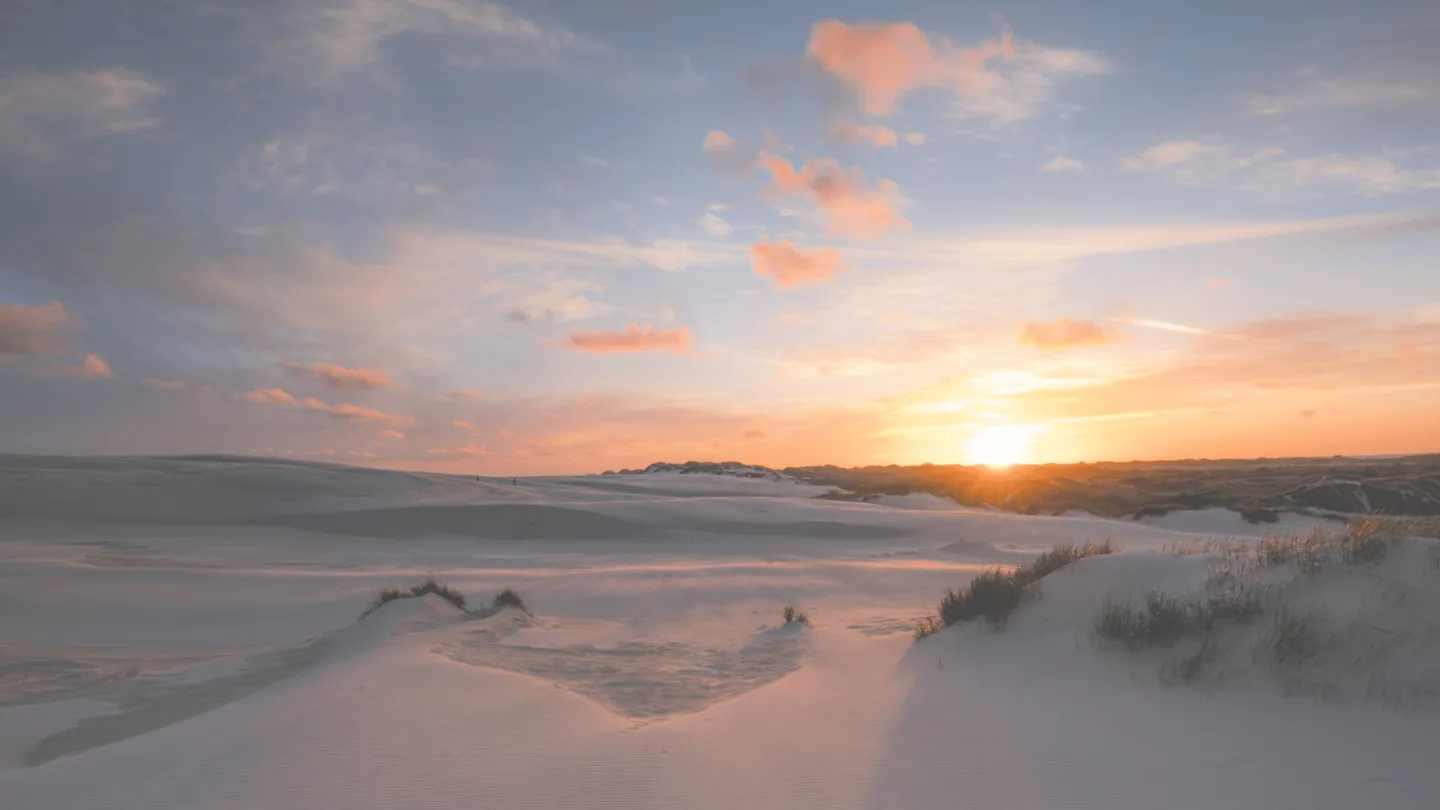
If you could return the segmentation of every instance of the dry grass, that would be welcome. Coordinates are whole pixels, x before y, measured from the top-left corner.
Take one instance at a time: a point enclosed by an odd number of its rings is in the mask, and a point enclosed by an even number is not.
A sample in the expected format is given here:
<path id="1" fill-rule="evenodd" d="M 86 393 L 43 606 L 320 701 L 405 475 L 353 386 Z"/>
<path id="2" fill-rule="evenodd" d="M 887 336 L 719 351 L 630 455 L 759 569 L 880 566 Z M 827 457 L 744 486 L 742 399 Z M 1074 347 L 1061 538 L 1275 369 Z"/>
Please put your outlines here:
<path id="1" fill-rule="evenodd" d="M 810 626 L 810 620 L 807 614 L 799 610 L 793 604 L 788 604 L 783 607 L 782 613 L 785 625 L 798 624 L 806 626 Z"/>
<path id="2" fill-rule="evenodd" d="M 1271 656 L 1275 662 L 1282 665 L 1302 663 L 1315 655 L 1318 645 L 1316 630 L 1320 616 L 1313 612 L 1299 612 L 1283 607 L 1276 614 L 1270 631 L 1261 642 L 1260 648 Z"/>
<path id="3" fill-rule="evenodd" d="M 1107 599 L 1096 617 L 1094 627 L 1097 636 L 1104 641 L 1119 642 L 1132 649 L 1156 646 L 1170 646 L 1185 638 L 1207 636 L 1217 623 L 1223 621 L 1246 623 L 1264 614 L 1265 594 L 1257 585 L 1243 585 L 1237 582 L 1192 598 L 1184 599 L 1153 589 L 1147 592 L 1143 604 Z"/>
<path id="4" fill-rule="evenodd" d="M 1012 612 L 1033 592 L 1033 586 L 1045 577 L 1080 559 L 1113 553 L 1116 547 L 1108 540 L 1102 543 L 1070 544 L 1061 545 L 1043 553 L 1030 563 L 1012 569 L 994 568 L 983 570 L 965 587 L 959 590 L 947 589 L 938 608 L 939 620 L 944 627 L 982 617 L 994 627 L 1003 626 Z"/>
<path id="5" fill-rule="evenodd" d="M 438 581 L 433 574 L 407 589 L 387 587 L 381 589 L 361 616 L 363 618 L 388 602 L 406 598 L 418 598 L 433 593 L 460 609 L 465 611 L 465 596 L 458 591 Z"/>
<path id="6" fill-rule="evenodd" d="M 506 588 L 495 595 L 492 600 L 493 607 L 497 609 L 504 607 L 512 607 L 528 613 L 529 611 L 520 595 L 512 589 Z"/>
<path id="7" fill-rule="evenodd" d="M 914 631 L 915 640 L 919 640 L 934 634 L 945 628 L 945 625 L 938 616 L 925 616 L 915 622 Z"/>
<path id="8" fill-rule="evenodd" d="M 1162 549 L 1167 553 L 1176 556 L 1189 556 L 1217 554 L 1227 557 L 1232 557 L 1243 553 L 1248 549 L 1248 544 L 1243 538 L 1231 537 L 1206 537 L 1204 538 L 1189 538 L 1165 545 Z"/>

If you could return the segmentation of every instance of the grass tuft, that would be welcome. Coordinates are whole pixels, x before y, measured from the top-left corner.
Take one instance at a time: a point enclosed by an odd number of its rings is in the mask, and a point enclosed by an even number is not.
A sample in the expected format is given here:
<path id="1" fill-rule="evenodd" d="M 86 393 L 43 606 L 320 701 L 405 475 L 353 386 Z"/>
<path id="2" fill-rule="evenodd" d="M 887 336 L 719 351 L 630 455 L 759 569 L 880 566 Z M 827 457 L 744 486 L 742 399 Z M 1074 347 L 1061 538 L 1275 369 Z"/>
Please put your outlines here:
<path id="1" fill-rule="evenodd" d="M 1102 543 L 1070 544 L 1061 545 L 1043 553 L 1027 565 L 1006 569 L 997 567 L 984 570 L 965 587 L 958 590 L 948 588 L 942 597 L 938 611 L 938 620 L 944 627 L 982 617 L 994 627 L 1002 627 L 1012 612 L 1034 591 L 1033 586 L 1045 577 L 1080 559 L 1114 553 L 1115 545 L 1107 540 Z M 917 630 L 917 638 L 923 637 Z"/>
<path id="2" fill-rule="evenodd" d="M 528 613 L 529 612 L 521 596 L 514 589 L 506 588 L 497 593 L 493 598 L 492 603 L 495 608 L 508 607 L 512 607 Z"/>
<path id="3" fill-rule="evenodd" d="M 799 610 L 792 604 L 788 604 L 783 607 L 782 613 L 785 625 L 798 624 L 806 626 L 810 626 L 810 620 L 807 614 Z"/>
<path id="4" fill-rule="evenodd" d="M 925 616 L 915 622 L 914 631 L 914 636 L 917 641 L 934 634 L 945 628 L 945 626 L 941 619 L 937 616 Z"/>
<path id="5" fill-rule="evenodd" d="M 365 611 L 361 615 L 362 619 L 383 605 L 392 601 L 408 598 L 418 598 L 430 593 L 434 593 L 460 609 L 465 611 L 465 597 L 458 591 L 438 581 L 433 574 L 407 589 L 392 587 L 385 587 L 378 591 Z"/>

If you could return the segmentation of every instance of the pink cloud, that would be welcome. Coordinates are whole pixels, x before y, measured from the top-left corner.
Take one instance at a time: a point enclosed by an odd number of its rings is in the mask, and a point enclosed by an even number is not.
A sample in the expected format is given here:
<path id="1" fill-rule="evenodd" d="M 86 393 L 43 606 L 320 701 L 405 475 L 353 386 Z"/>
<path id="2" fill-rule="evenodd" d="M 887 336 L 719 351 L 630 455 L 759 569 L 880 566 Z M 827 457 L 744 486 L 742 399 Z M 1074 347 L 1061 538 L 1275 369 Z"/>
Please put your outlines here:
<path id="1" fill-rule="evenodd" d="M 838 78 L 857 93 L 862 110 L 871 115 L 892 115 L 899 99 L 913 90 L 925 87 L 944 87 L 961 94 L 982 95 L 991 90 L 990 78 L 985 69 L 988 61 L 997 58 L 1014 59 L 1015 49 L 1011 32 L 1006 28 L 998 40 L 989 40 L 973 48 L 960 48 L 944 38 L 933 44 L 929 37 L 912 23 L 850 25 L 838 20 L 830 19 L 814 24 L 807 51 L 820 67 Z"/>
<path id="2" fill-rule="evenodd" d="M 898 146 L 899 137 L 895 131 L 883 125 L 858 125 L 850 124 L 839 127 L 834 134 L 839 140 L 850 142 L 866 141 L 880 148 Z"/>
<path id="3" fill-rule="evenodd" d="M 702 142 L 702 149 L 707 152 L 728 151 L 734 148 L 735 144 L 734 140 L 729 135 L 722 131 L 718 130 L 711 130 L 706 135 Z"/>
<path id="4" fill-rule="evenodd" d="M 693 343 L 688 327 L 668 330 L 657 330 L 652 325 L 631 323 L 625 330 L 574 331 L 558 345 L 563 348 L 600 353 L 622 352 L 666 351 L 683 354 L 688 353 Z"/>
<path id="5" fill-rule="evenodd" d="M 377 433 L 380 437 L 395 440 L 402 440 L 406 438 L 406 435 L 402 432 L 391 429 L 380 429 Z"/>
<path id="6" fill-rule="evenodd" d="M 451 398 L 459 399 L 480 400 L 487 396 L 482 392 L 476 390 L 466 389 L 452 389 L 445 394 Z"/>
<path id="7" fill-rule="evenodd" d="M 292 395 L 282 389 L 277 388 L 253 389 L 242 396 L 244 399 L 252 403 L 265 404 L 274 404 L 288 406 L 298 406 L 298 402 Z"/>
<path id="8" fill-rule="evenodd" d="M 62 304 L 57 300 L 45 304 L 30 306 L 19 304 L 0 304 L 0 364 L 20 356 L 63 352 L 65 344 L 65 332 L 73 323 L 71 316 Z"/>
<path id="9" fill-rule="evenodd" d="M 908 144 L 915 146 L 924 145 L 927 141 L 927 137 L 924 133 L 916 132 L 910 132 L 905 135 L 905 139 Z"/>
<path id="10" fill-rule="evenodd" d="M 863 174 L 857 169 L 845 171 L 831 158 L 808 160 L 798 172 L 785 158 L 769 153 L 762 153 L 757 164 L 772 176 L 770 193 L 780 196 L 808 196 L 827 214 L 830 232 L 862 238 L 873 238 L 893 229 L 908 229 L 909 222 L 899 215 L 891 201 L 900 194 L 898 187 L 891 181 L 880 179 L 873 190 L 867 187 Z"/>
<path id="11" fill-rule="evenodd" d="M 478 458 L 494 455 L 492 451 L 482 445 L 477 445 L 472 442 L 462 447 L 454 448 L 433 448 L 428 451 L 430 455 L 439 456 Z"/>
<path id="12" fill-rule="evenodd" d="M 292 376 L 308 378 L 321 383 L 334 390 L 364 390 L 394 387 L 394 383 L 382 372 L 363 368 L 348 368 L 333 364 L 304 364 L 287 362 L 281 364 Z"/>
<path id="13" fill-rule="evenodd" d="M 1061 350 L 1102 345 L 1115 342 L 1124 335 L 1114 328 L 1101 325 L 1091 321 L 1063 317 L 1057 320 L 1049 322 L 1032 321 L 1025 324 L 1018 334 L 1018 343 L 1042 350 Z"/>
<path id="14" fill-rule="evenodd" d="M 1222 290 L 1228 288 L 1231 283 L 1231 279 L 1223 277 L 1208 278 L 1206 284 L 1215 290 Z"/>
<path id="15" fill-rule="evenodd" d="M 151 378 L 146 378 L 141 381 L 142 384 L 151 387 L 164 390 L 179 390 L 187 387 L 186 383 L 182 381 Z"/>
<path id="16" fill-rule="evenodd" d="M 782 240 L 775 244 L 760 242 L 751 247 L 752 266 L 756 275 L 771 278 L 779 289 L 790 289 L 800 285 L 833 281 L 842 264 L 840 253 L 831 247 L 807 252 L 797 248 L 787 241 Z"/>
<path id="17" fill-rule="evenodd" d="M 108 379 L 116 376 L 109 365 L 100 355 L 92 353 L 86 356 L 80 364 L 75 366 L 63 366 L 58 369 L 60 373 L 70 376 L 92 379 Z"/>
<path id="18" fill-rule="evenodd" d="M 452 426 L 459 429 L 472 430 L 475 428 L 474 424 L 466 420 L 457 419 L 452 421 Z"/>

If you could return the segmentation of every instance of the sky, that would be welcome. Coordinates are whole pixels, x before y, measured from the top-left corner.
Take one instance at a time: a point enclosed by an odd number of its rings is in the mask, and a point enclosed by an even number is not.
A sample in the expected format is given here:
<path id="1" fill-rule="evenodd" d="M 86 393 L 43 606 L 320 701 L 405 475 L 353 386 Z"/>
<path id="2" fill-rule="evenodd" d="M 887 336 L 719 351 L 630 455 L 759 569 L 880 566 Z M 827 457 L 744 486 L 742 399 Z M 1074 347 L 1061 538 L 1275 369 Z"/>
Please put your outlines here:
<path id="1" fill-rule="evenodd" d="M 1422 0 L 1322 1 L 708 2 L 649 0 L 21 0 L 0 7 L 0 452 L 59 454 L 252 454 L 473 474 L 581 473 L 695 459 L 772 465 L 1050 462 L 1440 452 L 1440 27 L 1440 5 Z"/>

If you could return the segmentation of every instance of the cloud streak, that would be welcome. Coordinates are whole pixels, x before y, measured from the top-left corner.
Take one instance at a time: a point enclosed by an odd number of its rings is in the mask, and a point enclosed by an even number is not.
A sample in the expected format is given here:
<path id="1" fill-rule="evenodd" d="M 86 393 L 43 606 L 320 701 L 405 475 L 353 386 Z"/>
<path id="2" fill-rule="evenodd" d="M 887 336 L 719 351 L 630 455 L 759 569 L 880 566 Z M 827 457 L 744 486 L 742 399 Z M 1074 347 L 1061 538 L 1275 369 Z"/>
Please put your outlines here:
<path id="1" fill-rule="evenodd" d="M 770 195 L 775 197 L 806 196 L 826 214 L 829 232 L 865 239 L 878 237 L 892 230 L 908 230 L 910 224 L 896 209 L 895 202 L 899 195 L 899 187 L 889 180 L 879 180 L 874 189 L 868 187 L 863 174 L 857 169 L 844 170 L 833 158 L 810 159 L 798 170 L 785 158 L 769 153 L 762 153 L 757 165 L 771 175 Z"/>
<path id="2" fill-rule="evenodd" d="M 792 289 L 801 285 L 832 282 L 842 266 L 841 254 L 833 248 L 822 248 L 811 251 L 805 251 L 797 248 L 788 241 L 781 240 L 773 244 L 763 241 L 750 247 L 753 272 L 758 276 L 770 278 L 779 289 Z"/>
<path id="3" fill-rule="evenodd" d="M 130 133 L 154 128 L 161 124 L 148 107 L 165 93 L 163 87 L 129 70 L 111 69 L 57 73 L 22 73 L 0 78 L 0 153 L 9 152 L 28 158 L 52 158 L 66 146 L 86 142 L 107 135 Z"/>
<path id="4" fill-rule="evenodd" d="M 1045 351 L 1055 351 L 1102 346 L 1123 340 L 1123 333 L 1114 328 L 1091 321 L 1063 317 L 1050 322 L 1032 321 L 1023 325 L 1017 336 L 1018 344 Z"/>
<path id="5" fill-rule="evenodd" d="M 333 390 L 356 391 L 393 388 L 396 384 L 382 372 L 364 368 L 348 368 L 334 364 L 319 363 L 305 364 L 290 362 L 280 364 L 291 376 L 318 382 Z"/>
<path id="6" fill-rule="evenodd" d="M 648 323 L 644 325 L 631 323 L 623 330 L 610 329 L 593 331 L 574 330 L 558 344 L 560 348 L 595 353 L 621 353 L 666 352 L 685 354 L 691 353 L 693 341 L 688 327 L 667 330 L 657 329 Z"/>

